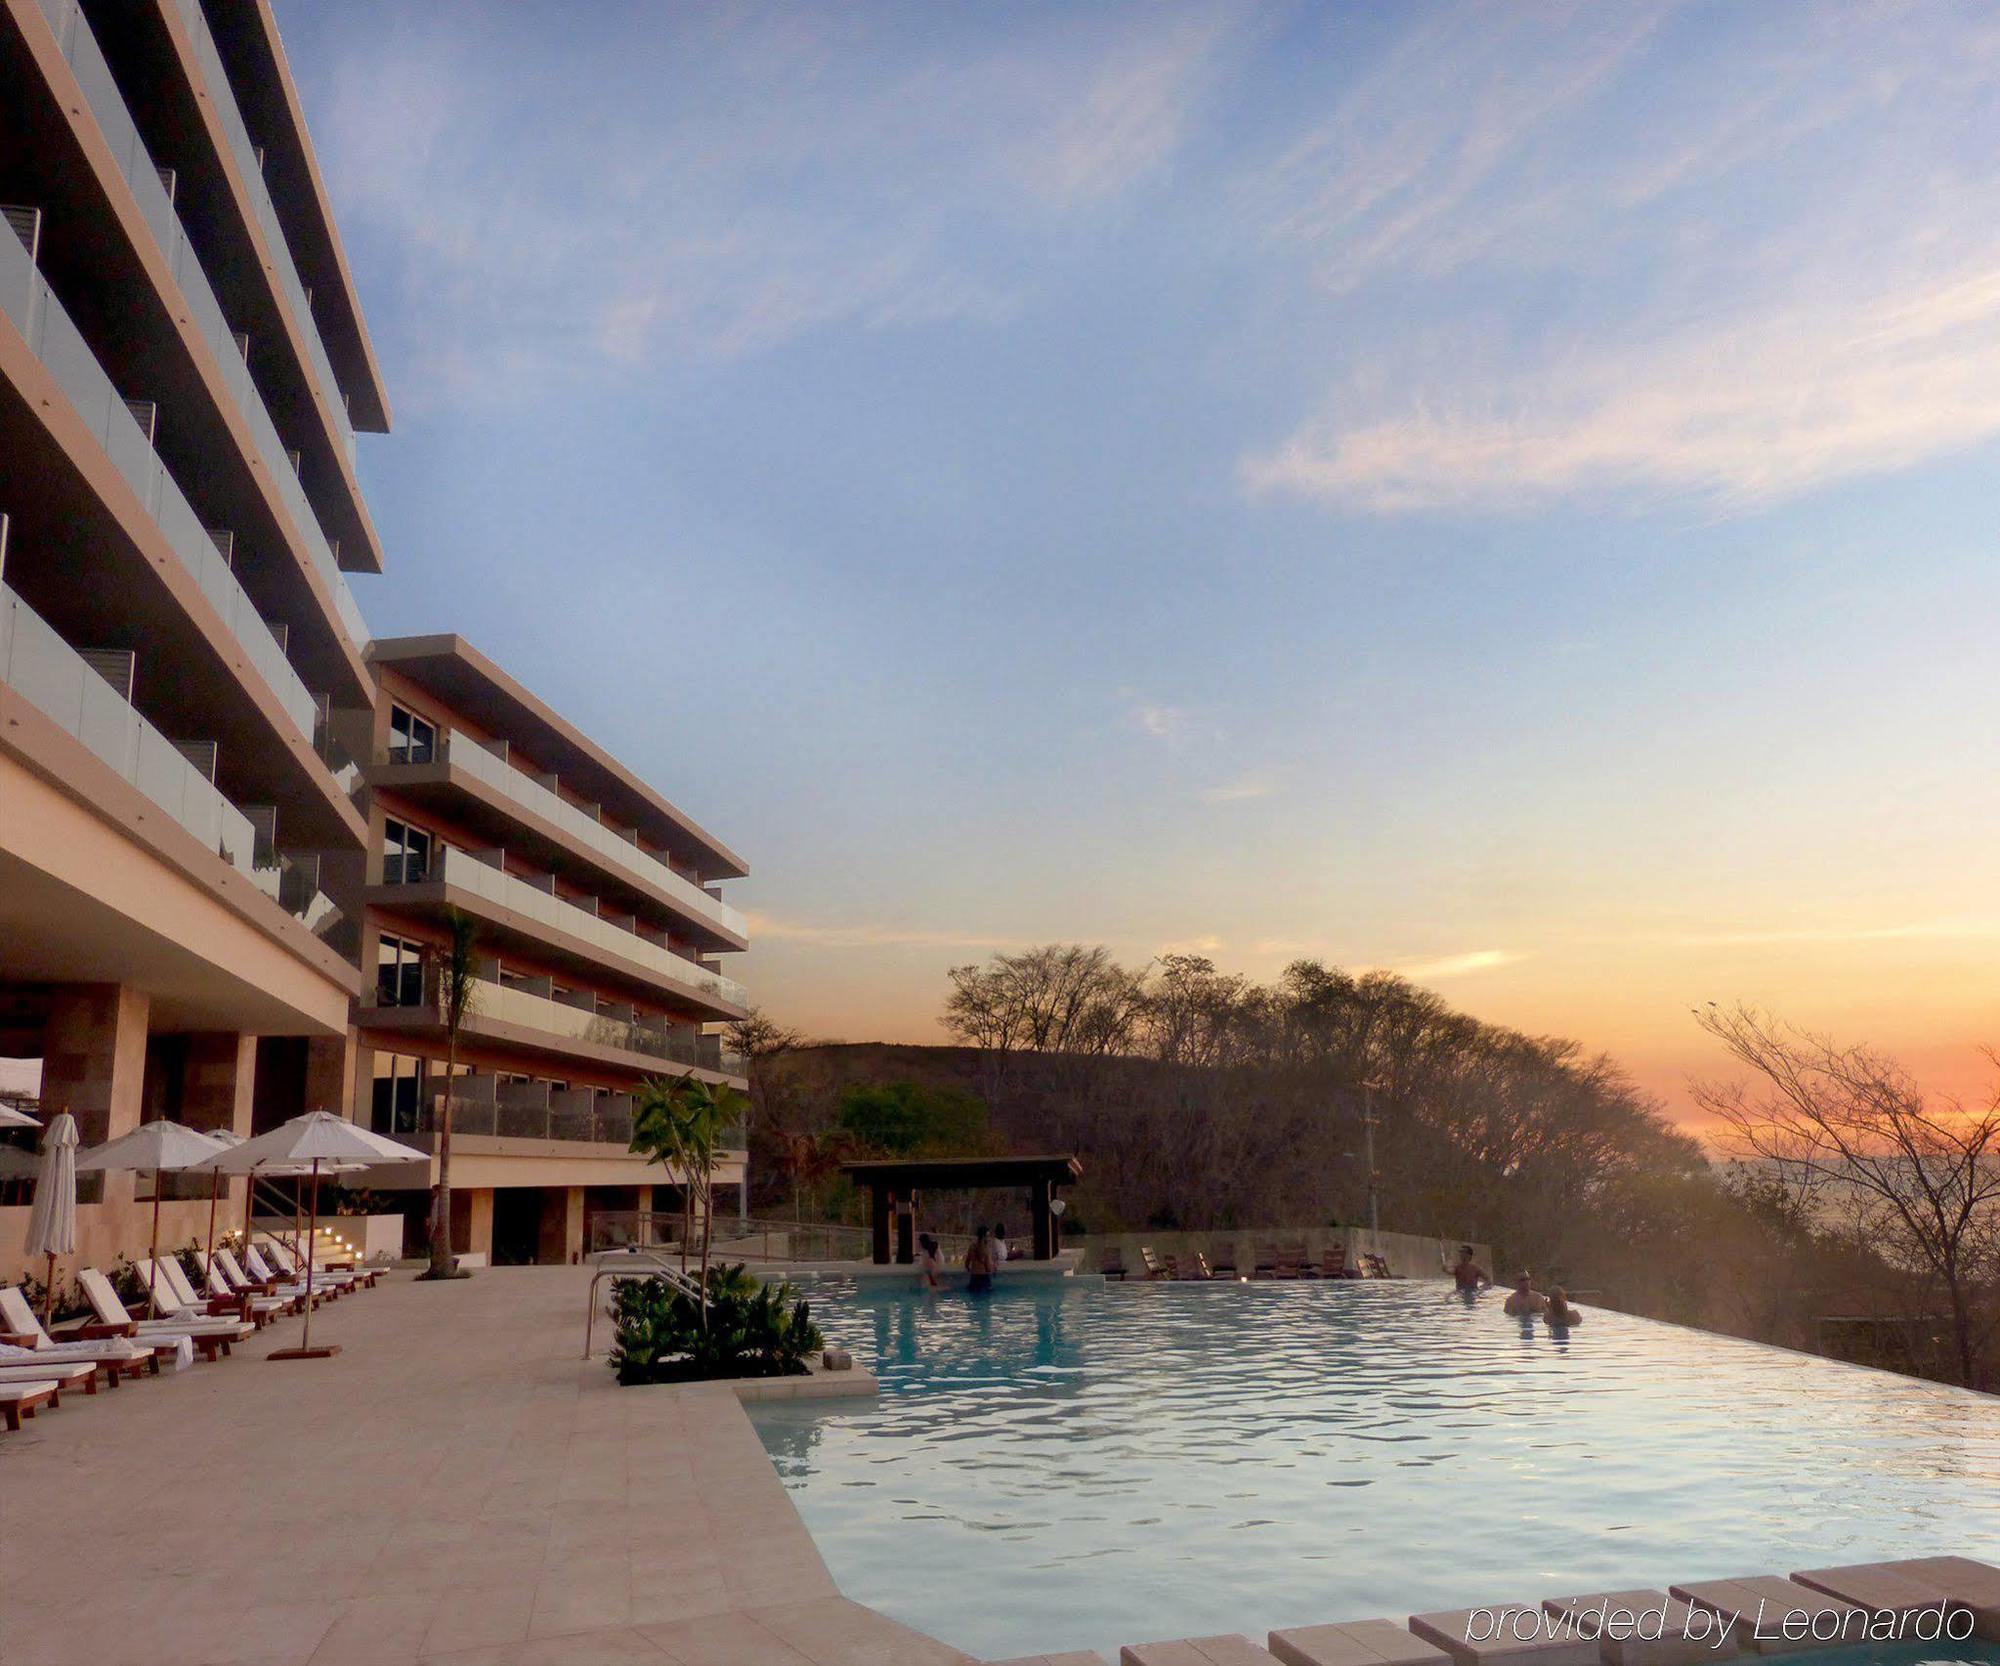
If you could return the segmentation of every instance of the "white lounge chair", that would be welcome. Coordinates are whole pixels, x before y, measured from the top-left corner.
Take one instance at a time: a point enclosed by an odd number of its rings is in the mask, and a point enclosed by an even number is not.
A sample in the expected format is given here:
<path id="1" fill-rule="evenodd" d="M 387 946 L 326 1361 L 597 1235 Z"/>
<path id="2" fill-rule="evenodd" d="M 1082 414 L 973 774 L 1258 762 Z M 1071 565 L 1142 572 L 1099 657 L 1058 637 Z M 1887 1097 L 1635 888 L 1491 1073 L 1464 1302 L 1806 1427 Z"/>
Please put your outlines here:
<path id="1" fill-rule="evenodd" d="M 284 1301 L 243 1296 L 227 1291 L 218 1296 L 205 1297 L 198 1294 L 177 1256 L 163 1256 L 153 1263 L 158 1269 L 162 1284 L 155 1301 L 167 1318 L 208 1317 L 248 1318 L 256 1328 L 260 1328 L 288 1306 Z M 145 1276 L 146 1262 L 140 1262 L 141 1277 Z"/>
<path id="2" fill-rule="evenodd" d="M 278 1239 L 266 1239 L 265 1248 L 268 1264 L 278 1269 L 278 1275 L 298 1284 L 305 1283 L 306 1273 L 300 1258 Z M 331 1300 L 360 1287 L 361 1280 L 359 1275 L 350 1271 L 336 1270 L 316 1266 L 311 1280 L 316 1294 L 324 1289 Z M 256 1254 L 254 1245 L 251 1254 Z"/>
<path id="3" fill-rule="evenodd" d="M 18 1431 L 24 1418 L 32 1418 L 41 1407 L 57 1407 L 60 1402 L 60 1384 L 52 1380 L 44 1380 L 0 1384 L 0 1419 L 9 1431 Z"/>
<path id="4" fill-rule="evenodd" d="M 60 1340 L 50 1337 L 19 1288 L 0 1285 L 0 1342 L 27 1351 L 30 1355 L 55 1360 L 99 1360 L 124 1363 L 157 1373 L 166 1359 L 180 1369 L 192 1363 L 193 1349 L 186 1339 L 166 1338 L 144 1342 L 107 1335 L 93 1340 Z"/>
<path id="5" fill-rule="evenodd" d="M 102 1272 L 95 1268 L 83 1268 L 77 1275 L 79 1287 L 96 1316 L 96 1324 L 86 1326 L 82 1334 L 87 1339 L 95 1335 L 127 1336 L 144 1341 L 172 1337 L 185 1337 L 211 1361 L 230 1350 L 232 1344 L 255 1333 L 253 1323 L 225 1318 L 139 1319 L 128 1313 Z M 166 1293 L 164 1286 L 156 1294 L 156 1301 Z"/>
<path id="6" fill-rule="evenodd" d="M 0 1364 L 0 1387 L 53 1381 L 61 1391 L 80 1389 L 86 1394 L 95 1395 L 99 1368 L 94 1363 L 73 1361 L 65 1363 L 46 1362 L 26 1365 Z"/>
<path id="7" fill-rule="evenodd" d="M 239 1289 L 231 1283 L 218 1261 L 211 1261 L 207 1275 L 207 1295 L 212 1303 L 233 1303 L 240 1311 L 246 1304 L 253 1317 L 271 1318 L 289 1314 L 298 1310 L 302 1300 L 285 1293 L 266 1293 L 249 1286 Z"/>
<path id="8" fill-rule="evenodd" d="M 260 1278 L 249 1275 L 230 1249 L 222 1247 L 215 1252 L 215 1269 L 220 1272 L 233 1290 L 243 1293 L 286 1297 L 298 1307 L 303 1307 L 306 1291 L 304 1285 L 274 1275 Z M 316 1306 L 321 1300 L 330 1298 L 331 1292 L 323 1292 L 316 1288 L 312 1294 Z M 259 1255 L 256 1262 L 269 1274 L 270 1270 Z"/>

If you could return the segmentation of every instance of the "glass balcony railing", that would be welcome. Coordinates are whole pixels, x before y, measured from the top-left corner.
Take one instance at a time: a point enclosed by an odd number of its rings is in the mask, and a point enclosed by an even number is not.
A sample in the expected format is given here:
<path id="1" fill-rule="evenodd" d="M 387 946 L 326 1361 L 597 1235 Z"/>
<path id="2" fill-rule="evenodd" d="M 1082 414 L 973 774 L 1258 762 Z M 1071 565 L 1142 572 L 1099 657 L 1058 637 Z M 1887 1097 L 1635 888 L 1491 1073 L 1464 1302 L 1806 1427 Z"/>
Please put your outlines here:
<path id="1" fill-rule="evenodd" d="M 186 567 L 295 724 L 309 741 L 315 736 L 316 703 L 191 506 L 158 457 L 149 439 L 30 259 L 28 250 L 10 230 L 0 230 L 0 305 L 40 361 L 49 370 L 88 429 L 155 520 L 170 547 Z"/>
<path id="2" fill-rule="evenodd" d="M 630 874 L 664 892 L 696 918 L 740 937 L 748 934 L 742 914 L 526 774 L 465 735 L 446 735 L 441 750 L 451 763 L 498 790 L 540 818 L 559 827 Z"/>
<path id="3" fill-rule="evenodd" d="M 703 968 L 699 964 L 453 847 L 442 850 L 442 860 L 425 878 L 439 879 L 655 972 L 677 984 L 739 1006 L 744 1004 L 746 991 L 739 982 Z"/>
<path id="4" fill-rule="evenodd" d="M 236 166 L 247 184 L 253 212 L 272 254 L 281 285 L 303 336 L 351 468 L 356 458 L 356 443 L 339 382 L 329 358 L 266 183 L 257 147 L 253 144 L 199 0 L 176 0 L 176 8 L 191 36 L 200 73 L 221 120 Z"/>
<path id="5" fill-rule="evenodd" d="M 10 590 L 0 584 L 0 679 L 78 740 L 223 859 L 277 901 L 281 882 L 278 868 L 256 866 L 254 826 L 234 805 L 56 632 Z"/>
<path id="6" fill-rule="evenodd" d="M 720 1069 L 720 1037 L 702 1035 L 686 1027 L 660 1026 L 599 1013 L 542 995 L 482 978 L 476 980 L 470 1010 L 473 1014 L 552 1035 L 648 1055 L 663 1061 L 710 1069 Z"/>
<path id="7" fill-rule="evenodd" d="M 355 601 L 239 347 L 115 81 L 76 0 L 39 0 L 64 54 L 187 304 L 194 324 L 220 366 L 223 379 L 251 429 L 256 447 L 305 543 L 308 555 L 330 588 L 341 623 L 355 642 L 365 644 L 369 633 Z M 219 96 L 226 124 L 236 109 L 224 79 Z M 277 241 L 281 270 L 291 271 L 284 243 Z M 197 39 L 215 50 L 204 23 Z M 317 342 L 308 314 L 307 336 Z M 252 174 L 261 190 L 261 175 Z"/>

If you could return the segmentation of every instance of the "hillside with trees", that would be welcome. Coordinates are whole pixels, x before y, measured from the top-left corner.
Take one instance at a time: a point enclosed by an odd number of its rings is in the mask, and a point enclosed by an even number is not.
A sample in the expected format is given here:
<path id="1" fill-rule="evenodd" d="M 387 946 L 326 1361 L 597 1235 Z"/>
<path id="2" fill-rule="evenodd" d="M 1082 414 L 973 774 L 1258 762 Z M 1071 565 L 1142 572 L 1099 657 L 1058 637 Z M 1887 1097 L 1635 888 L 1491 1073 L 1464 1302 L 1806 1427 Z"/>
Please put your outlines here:
<path id="1" fill-rule="evenodd" d="M 1908 1232 L 1892 1200 L 1858 1201 L 1825 1162 L 1801 1168 L 1799 1128 L 1788 1143 L 1754 1139 L 1759 1099 L 1742 1085 L 1703 1089 L 1749 1163 L 1716 1162 L 1611 1060 L 1560 1038 L 1527 1035 L 1479 1021 L 1399 976 L 1297 962 L 1269 986 L 1221 971 L 1206 958 L 1174 955 L 1135 971 L 1096 947 L 1052 945 L 952 969 L 942 1017 L 958 1047 L 810 1044 L 757 1020 L 750 1037 L 759 1213 L 853 1213 L 836 1171 L 843 1156 L 1061 1150 L 1081 1155 L 1086 1177 L 1071 1197 L 1071 1231 L 1253 1229 L 1365 1223 L 1369 1119 L 1384 1228 L 1492 1244 L 1503 1270 L 1524 1264 L 1614 1306 L 1791 1346 L 1817 1346 L 1821 1317 L 1940 1314 L 1936 1333 L 1902 1341 L 1911 1363 L 1958 1380 L 1986 1380 L 1994 1270 L 1990 1244 L 1969 1227 L 1951 1241 L 1963 1265 L 1948 1286 L 1922 1232 Z M 1962 1134 L 1970 1220 L 1994 1222 L 1985 1137 Z M 1739 1014 L 1735 1057 L 1760 1081 L 1774 1061 L 1743 1039 L 1782 1034 L 1752 1014 Z M 938 1198 L 932 1223 L 950 1231 L 996 1206 L 987 1200 Z M 1954 1121 L 1945 1117 L 1928 1172 L 1949 1194 Z M 1924 1187 L 1903 1213 L 1923 1225 Z M 1850 1142 L 1868 1150 L 1874 1135 L 1851 1126 Z M 1890 1068 L 1876 1060 L 1878 1102 Z"/>

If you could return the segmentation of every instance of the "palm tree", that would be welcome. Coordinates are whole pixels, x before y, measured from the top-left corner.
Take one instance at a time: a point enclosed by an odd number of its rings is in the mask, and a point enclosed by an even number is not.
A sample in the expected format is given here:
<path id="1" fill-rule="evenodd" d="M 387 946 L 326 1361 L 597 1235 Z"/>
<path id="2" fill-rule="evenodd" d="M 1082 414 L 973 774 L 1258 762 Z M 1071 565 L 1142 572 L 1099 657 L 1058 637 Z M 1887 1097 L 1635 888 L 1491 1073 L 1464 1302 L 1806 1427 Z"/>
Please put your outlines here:
<path id="1" fill-rule="evenodd" d="M 677 1170 L 681 1177 L 682 1205 L 681 1259 L 686 1271 L 693 1218 L 698 1205 L 701 1216 L 699 1267 L 703 1320 L 706 1324 L 708 1277 L 713 1225 L 713 1173 L 723 1133 L 742 1117 L 749 1103 L 740 1092 L 703 1081 L 691 1072 L 676 1078 L 651 1078 L 636 1089 L 631 1150 Z"/>
<path id="2" fill-rule="evenodd" d="M 451 1137 L 459 1037 L 464 1020 L 473 1003 L 477 923 L 453 906 L 444 912 L 450 941 L 436 953 L 438 1009 L 447 1032 L 447 1066 L 438 1127 L 438 1175 L 432 1196 L 430 1266 L 423 1278 L 447 1279 L 461 1276 L 451 1251 L 451 1198 L 450 1177 Z"/>

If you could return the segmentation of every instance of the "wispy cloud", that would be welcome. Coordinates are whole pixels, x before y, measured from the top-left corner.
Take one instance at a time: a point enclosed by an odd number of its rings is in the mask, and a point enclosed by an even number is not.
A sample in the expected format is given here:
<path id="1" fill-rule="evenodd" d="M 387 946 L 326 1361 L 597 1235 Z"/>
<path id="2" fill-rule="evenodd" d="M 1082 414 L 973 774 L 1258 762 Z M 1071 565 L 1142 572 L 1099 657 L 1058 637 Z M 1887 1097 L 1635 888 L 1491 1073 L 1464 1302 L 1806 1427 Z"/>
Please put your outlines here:
<path id="1" fill-rule="evenodd" d="M 1003 935 L 932 928 L 911 928 L 870 923 L 831 925 L 802 922 L 751 912 L 747 917 L 748 933 L 753 943 L 779 941 L 813 947 L 851 949 L 891 948 L 1010 949 L 1026 946 L 1026 940 Z"/>
<path id="2" fill-rule="evenodd" d="M 1188 714 L 1177 706 L 1138 699 L 1128 698 L 1123 720 L 1127 726 L 1155 739 L 1168 739 L 1185 733 L 1189 726 Z"/>
<path id="3" fill-rule="evenodd" d="M 1485 949 L 1451 955 L 1392 968 L 1402 976 L 1419 981 L 1445 980 L 1500 969 L 1528 958 L 1524 953 L 1499 949 Z"/>
<path id="4" fill-rule="evenodd" d="M 1468 29 L 1456 13 L 1413 31 L 1360 81 L 1330 119 L 1272 166 L 1254 191 L 1275 248 L 1296 248 L 1331 307 L 1386 310 L 1397 322 L 1372 347 L 1335 354 L 1321 407 L 1281 440 L 1246 452 L 1237 473 L 1250 494 L 1295 494 L 1359 512 L 1528 509 L 1560 497 L 1693 495 L 1727 508 L 1767 504 L 1840 479 L 1909 466 L 2000 435 L 2000 189 L 1986 158 L 2000 31 L 1993 14 L 1946 9 L 1691 18 L 1654 7 L 1511 9 Z"/>
<path id="5" fill-rule="evenodd" d="M 1274 789 L 1271 779 L 1261 772 L 1254 772 L 1228 782 L 1207 788 L 1199 794 L 1202 801 L 1209 804 L 1222 804 L 1262 798 L 1270 795 Z"/>
<path id="6" fill-rule="evenodd" d="M 418 401 L 532 394 L 553 378 L 752 353 L 836 324 L 876 331 L 1011 317 L 1029 264 L 1003 236 L 1029 248 L 1053 217 L 1101 204 L 1157 172 L 1180 147 L 1200 92 L 1236 30 L 1221 9 L 1118 15 L 1055 14 L 1006 28 L 911 30 L 863 9 L 691 7 L 592 14 L 593 27 L 551 34 L 511 7 L 410 16 L 387 52 L 373 35 L 334 63 L 314 120 L 345 228 L 372 243 L 400 279 L 409 314 L 399 379 Z"/>

